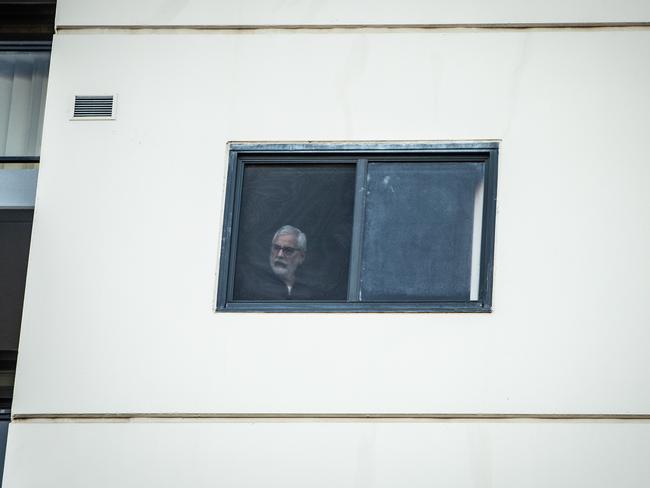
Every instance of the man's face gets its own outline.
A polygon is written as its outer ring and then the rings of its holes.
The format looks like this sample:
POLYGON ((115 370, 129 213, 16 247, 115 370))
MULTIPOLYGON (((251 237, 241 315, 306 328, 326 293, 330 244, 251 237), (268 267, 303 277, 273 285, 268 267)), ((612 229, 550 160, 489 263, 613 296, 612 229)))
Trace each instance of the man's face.
POLYGON ((286 278, 293 279, 296 269, 303 263, 306 254, 298 248, 297 236, 292 234, 281 234, 274 239, 271 246, 270 259, 270 264, 274 273, 281 278, 286 279, 286 278))

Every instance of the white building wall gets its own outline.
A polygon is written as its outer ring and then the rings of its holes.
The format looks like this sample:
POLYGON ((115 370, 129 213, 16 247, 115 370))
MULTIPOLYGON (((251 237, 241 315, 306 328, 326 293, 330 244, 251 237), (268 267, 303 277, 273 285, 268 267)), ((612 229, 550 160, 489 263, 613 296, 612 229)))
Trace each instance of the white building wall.
POLYGON ((59 0, 57 7, 57 25, 62 26, 114 26, 118 25, 205 26, 314 25, 405 25, 551 23, 606 23, 617 22, 646 23, 650 21, 650 4, 645 0, 510 0, 479 1, 475 0, 323 0, 318 1, 308 0, 141 0, 134 2, 127 0, 114 0, 110 2, 79 0, 59 0))
POLYGON ((120 487, 125 488, 190 486, 198 488, 219 487, 288 487, 342 488, 375 487, 381 488, 446 486, 457 487, 645 487, 650 476, 647 454, 650 448, 650 432, 648 423, 613 424, 609 423, 365 423, 200 423, 23 424, 11 427, 9 469, 5 476, 5 486, 120 487))
MULTIPOLYGON (((647 146, 650 121, 650 31, 649 27, 588 29, 511 29, 160 30, 63 29, 54 42, 13 415, 38 417, 11 424, 5 486, 306 486, 645 486, 650 480, 647 464, 650 439, 647 421, 574 421, 322 422, 315 419, 290 422, 182 420, 183 414, 431 414, 650 415, 647 290, 650 206, 647 146), (500 140, 493 314, 227 314, 214 312, 228 141, 332 141, 500 140), (73 95, 117 93, 119 110, 115 121, 69 121, 73 95), (75 421, 77 415, 133 414, 144 418, 125 423, 75 421), (146 423, 149 414, 176 418, 146 423), (70 417, 57 423, 46 416, 70 417)), ((59 3, 58 25, 158 24, 198 23, 197 13, 206 13, 204 23, 217 25, 216 7, 225 9, 223 24, 332 22, 318 7, 282 22, 288 5, 275 11, 237 8, 233 4, 164 3, 172 14, 159 18, 142 6, 107 13, 99 2, 59 3)), ((645 21, 646 2, 629 3, 615 13, 602 2, 582 19, 621 21, 620 11, 631 12, 628 21, 645 21)), ((350 6, 341 11, 340 23, 387 23, 350 6)), ((502 17, 503 22, 552 21, 531 7, 526 18, 502 17)), ((429 5, 423 3, 424 23, 436 23, 429 5)))

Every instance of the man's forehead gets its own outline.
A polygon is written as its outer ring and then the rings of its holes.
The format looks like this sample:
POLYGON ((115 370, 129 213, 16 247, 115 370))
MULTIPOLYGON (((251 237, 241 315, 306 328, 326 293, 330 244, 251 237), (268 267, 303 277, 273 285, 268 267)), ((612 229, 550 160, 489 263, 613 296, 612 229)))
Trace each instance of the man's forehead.
POLYGON ((298 237, 294 234, 281 234, 277 236, 276 236, 273 242, 296 243, 298 239, 298 237))

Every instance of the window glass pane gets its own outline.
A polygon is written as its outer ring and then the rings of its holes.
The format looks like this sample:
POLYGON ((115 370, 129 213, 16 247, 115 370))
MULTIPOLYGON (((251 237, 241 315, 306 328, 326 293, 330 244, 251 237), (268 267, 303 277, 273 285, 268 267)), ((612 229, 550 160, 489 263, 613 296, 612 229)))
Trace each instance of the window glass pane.
POLYGON ((361 279, 361 300, 406 301, 428 300, 445 301, 465 301, 477 298, 480 249, 484 163, 431 163, 427 162, 387 163, 368 164, 366 215, 364 226, 361 279))
POLYGON ((50 56, 50 52, 42 52, 0 51, 0 156, 38 156, 40 152, 40 144, 42 129, 44 107, 50 56))
POLYGON ((233 300, 345 300, 347 296, 348 273, 354 200, 355 168, 354 164, 245 164, 234 280, 233 300), (298 233, 297 228, 306 237, 306 247, 298 233))
MULTIPOLYGON (((0 270, 2 270, 2 278, 0 282, 0 351, 16 351, 18 347, 19 334, 22 314, 33 216, 33 211, 27 210, 0 209, 0 270)), ((2 398, 2 374, 0 370, 0 398, 2 398)), ((3 360, 0 356, 0 365, 3 360)))
POLYGON ((3 169, 21 166, 17 165, 5 164, 0 166, 0 208, 16 208, 33 207, 35 202, 35 196, 38 173, 38 169, 3 169))
POLYGON ((6 450, 6 446, 8 434, 9 421, 4 419, 0 421, 0 473, 2 473, 4 469, 5 458, 6 450))

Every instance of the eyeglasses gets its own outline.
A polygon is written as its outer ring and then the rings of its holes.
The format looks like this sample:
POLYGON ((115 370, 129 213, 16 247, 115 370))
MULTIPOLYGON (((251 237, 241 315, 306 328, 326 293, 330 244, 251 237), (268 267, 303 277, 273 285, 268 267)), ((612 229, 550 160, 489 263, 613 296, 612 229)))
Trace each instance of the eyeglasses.
POLYGON ((301 250, 296 248, 290 247, 286 247, 275 244, 272 245, 272 250, 275 254, 279 254, 281 250, 285 256, 290 257, 292 256, 297 252, 301 250))

